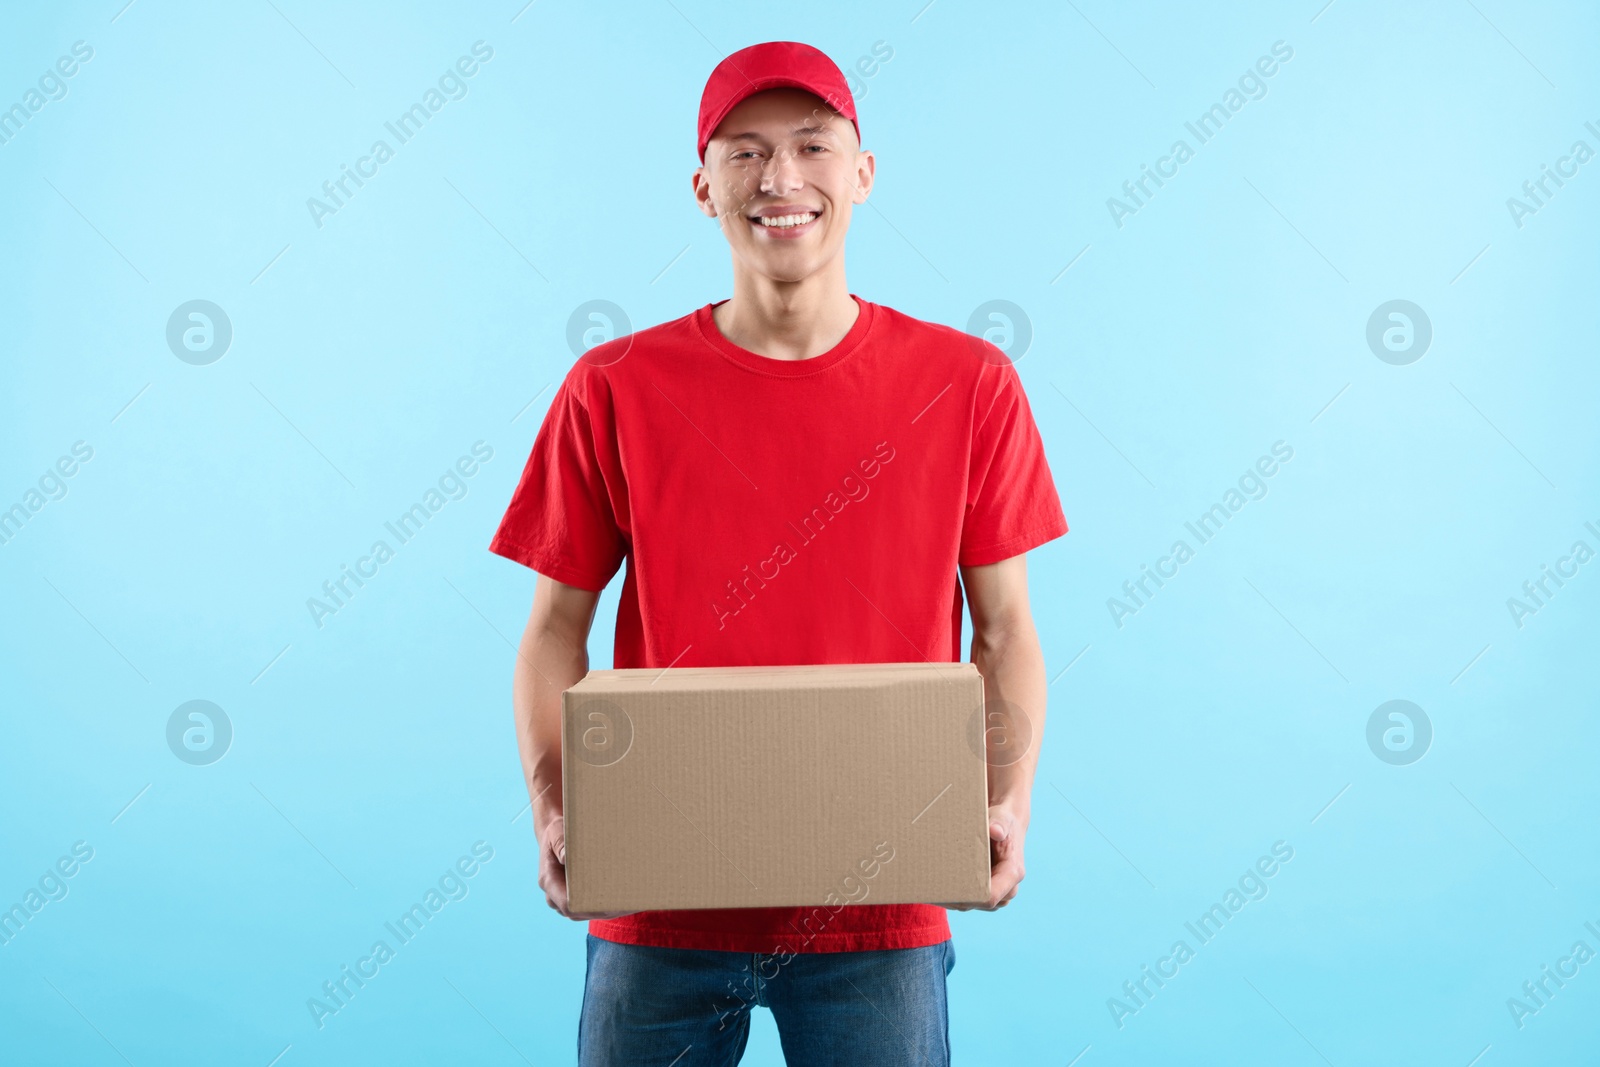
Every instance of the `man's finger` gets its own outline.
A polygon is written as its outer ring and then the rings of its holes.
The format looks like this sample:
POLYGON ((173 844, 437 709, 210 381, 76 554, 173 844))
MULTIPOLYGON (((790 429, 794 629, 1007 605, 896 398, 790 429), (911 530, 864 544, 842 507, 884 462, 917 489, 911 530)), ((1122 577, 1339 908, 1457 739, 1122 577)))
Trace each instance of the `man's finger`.
POLYGON ((989 906, 992 910, 1014 895, 1021 879, 1016 861, 1004 861, 996 867, 991 876, 991 892, 989 906))
POLYGON ((540 884, 544 888, 549 906, 562 915, 567 915, 567 892, 565 867, 557 860, 553 850, 548 849, 541 857, 541 873, 540 884))

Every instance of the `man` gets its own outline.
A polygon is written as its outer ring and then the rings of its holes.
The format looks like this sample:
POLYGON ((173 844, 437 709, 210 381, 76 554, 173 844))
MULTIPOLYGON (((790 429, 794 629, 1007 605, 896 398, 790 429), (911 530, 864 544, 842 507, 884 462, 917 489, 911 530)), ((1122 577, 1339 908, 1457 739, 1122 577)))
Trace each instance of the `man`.
POLYGON ((587 979, 579 1028, 580 1064, 736 1064, 756 1003, 772 1009, 789 1063, 946 1064, 950 1058, 944 981, 955 960, 945 910, 937 904, 840 906, 820 929, 795 922, 806 908, 771 908, 580 915, 566 907, 559 695, 587 673, 586 644, 599 593, 625 561, 613 660, 618 668, 959 660, 964 588, 974 624, 971 657, 983 675, 990 714, 992 895, 984 908, 1003 908, 1017 893, 1046 693, 1043 661, 1028 602, 1024 552, 1068 531, 1029 406, 1011 363, 990 343, 855 297, 846 286, 843 248, 853 209, 870 195, 876 159, 861 148, 854 104, 842 73, 816 48, 774 41, 731 54, 711 73, 701 102, 694 196, 703 214, 716 219, 733 253, 733 295, 673 321, 595 346, 573 366, 556 393, 491 548, 540 574, 513 678, 517 736, 541 850, 539 883, 556 912, 589 922, 587 979), (1025 753, 993 759, 996 745, 1025 753))

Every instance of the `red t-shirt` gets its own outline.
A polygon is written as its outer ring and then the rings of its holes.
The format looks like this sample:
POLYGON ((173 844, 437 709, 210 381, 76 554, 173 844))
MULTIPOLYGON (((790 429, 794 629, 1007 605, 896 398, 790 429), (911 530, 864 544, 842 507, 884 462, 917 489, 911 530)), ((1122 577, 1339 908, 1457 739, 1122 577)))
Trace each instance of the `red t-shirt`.
MULTIPOLYGON (((567 584, 598 592, 627 563, 616 620, 614 665, 619 668, 890 662, 959 662, 963 602, 957 567, 997 563, 1062 535, 1068 529, 1020 379, 999 349, 966 333, 854 297, 860 313, 846 336, 829 352, 797 362, 761 356, 733 344, 716 328, 710 303, 679 319, 598 345, 573 364, 553 399, 490 550, 567 584)), ((810 908, 651 911, 589 924, 596 937, 624 943, 765 953, 912 948, 948 939, 946 911, 935 905, 861 905, 827 909, 820 925, 810 908)))

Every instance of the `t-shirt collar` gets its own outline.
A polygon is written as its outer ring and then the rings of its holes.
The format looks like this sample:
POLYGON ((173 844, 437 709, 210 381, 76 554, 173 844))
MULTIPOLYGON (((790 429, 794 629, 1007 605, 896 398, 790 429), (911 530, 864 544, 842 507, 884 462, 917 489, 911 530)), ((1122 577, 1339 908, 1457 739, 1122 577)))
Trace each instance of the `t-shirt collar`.
POLYGON ((871 331, 875 318, 875 305, 852 293, 850 297, 857 302, 860 310, 850 330, 832 349, 813 357, 800 360, 778 359, 757 354, 733 343, 722 334, 713 317, 713 309, 727 300, 711 302, 694 313, 694 325, 708 344, 730 361, 753 371, 778 377, 797 377, 817 373, 837 364, 852 354, 871 331))

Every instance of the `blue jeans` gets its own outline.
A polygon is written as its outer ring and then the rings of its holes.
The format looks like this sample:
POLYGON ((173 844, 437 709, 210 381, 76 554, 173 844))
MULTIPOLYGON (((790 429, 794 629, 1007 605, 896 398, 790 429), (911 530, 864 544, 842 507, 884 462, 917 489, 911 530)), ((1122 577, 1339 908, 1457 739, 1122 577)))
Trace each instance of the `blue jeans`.
POLYGON ((945 980, 956 962, 952 941, 914 949, 781 955, 629 945, 587 936, 587 970, 578 1037, 579 1067, 731 1067, 740 1061, 748 1038, 751 1010, 759 1004, 772 1010, 787 1063, 793 1066, 947 1067, 950 1061, 945 980))

